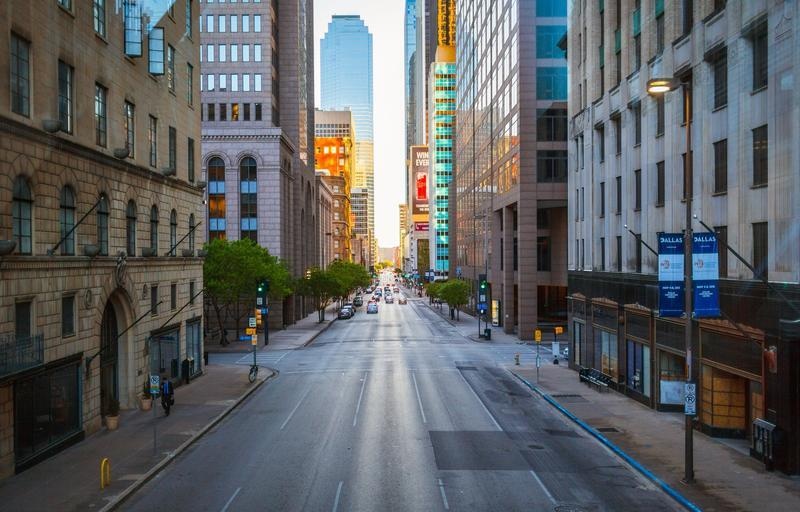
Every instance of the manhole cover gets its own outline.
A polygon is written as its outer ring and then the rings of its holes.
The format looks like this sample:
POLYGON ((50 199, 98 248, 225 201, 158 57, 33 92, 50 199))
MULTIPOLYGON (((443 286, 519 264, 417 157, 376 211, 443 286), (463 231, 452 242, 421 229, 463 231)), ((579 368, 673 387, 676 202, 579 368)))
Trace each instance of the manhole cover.
POLYGON ((595 429, 599 432, 606 433, 621 433, 619 432, 621 431, 614 427, 599 427, 595 429))

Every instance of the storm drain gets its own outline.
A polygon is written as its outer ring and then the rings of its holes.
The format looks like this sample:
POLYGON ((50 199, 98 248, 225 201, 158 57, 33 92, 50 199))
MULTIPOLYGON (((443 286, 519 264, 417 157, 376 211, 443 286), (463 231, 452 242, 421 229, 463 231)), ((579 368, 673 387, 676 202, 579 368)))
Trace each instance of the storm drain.
POLYGON ((604 433, 621 433, 619 432, 621 431, 614 427, 598 427, 595 429, 599 432, 604 433))

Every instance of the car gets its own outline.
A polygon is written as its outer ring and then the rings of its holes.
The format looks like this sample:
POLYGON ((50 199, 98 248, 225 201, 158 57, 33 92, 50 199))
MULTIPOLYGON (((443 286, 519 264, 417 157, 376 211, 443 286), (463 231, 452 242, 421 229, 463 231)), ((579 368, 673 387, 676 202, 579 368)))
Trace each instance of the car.
POLYGON ((389 295, 387 295, 387 297, 385 299, 385 303, 389 304, 394 302, 394 300, 393 296, 389 295))
POLYGON ((406 305, 407 303, 407 299, 404 297, 400 297, 398 300, 398 304, 402 305, 406 305))
POLYGON ((349 308, 342 308, 338 313, 338 319, 349 319, 353 317, 354 315, 353 310, 349 308))
POLYGON ((356 296, 353 301, 353 305, 357 307, 361 307, 363 304, 363 298, 360 296, 356 296))
POLYGON ((378 312, 378 307, 377 303, 369 303, 367 307, 367 313, 370 314, 377 314, 378 312))
POLYGON ((393 290, 394 293, 399 293, 399 291, 400 291, 398 287, 395 287, 393 290))

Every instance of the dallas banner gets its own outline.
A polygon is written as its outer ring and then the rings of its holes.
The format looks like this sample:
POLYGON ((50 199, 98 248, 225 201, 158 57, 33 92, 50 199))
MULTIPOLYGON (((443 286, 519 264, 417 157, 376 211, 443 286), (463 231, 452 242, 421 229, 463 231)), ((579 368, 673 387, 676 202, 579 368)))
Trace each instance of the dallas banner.
POLYGON ((693 238, 693 289, 694 317, 701 318, 720 317, 718 282, 719 277, 718 258, 718 246, 715 234, 709 233, 694 233, 693 238))
POLYGON ((658 259, 659 267, 658 271, 659 287, 659 314, 663 317, 680 317, 684 312, 684 246, 683 233, 660 233, 658 239, 658 259))

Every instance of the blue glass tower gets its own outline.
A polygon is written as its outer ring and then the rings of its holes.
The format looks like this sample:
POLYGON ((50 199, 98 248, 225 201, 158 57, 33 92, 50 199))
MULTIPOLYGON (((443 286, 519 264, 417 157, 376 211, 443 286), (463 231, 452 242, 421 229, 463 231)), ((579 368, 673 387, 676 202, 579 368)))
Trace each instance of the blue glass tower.
POLYGON ((356 162, 353 178, 352 188, 366 188, 368 195, 367 219, 356 219, 356 230, 354 234, 367 236, 374 258, 377 246, 374 237, 374 189, 373 120, 373 45, 372 36, 361 18, 356 15, 334 15, 321 42, 321 105, 324 110, 350 110, 353 114, 355 133, 356 162))

